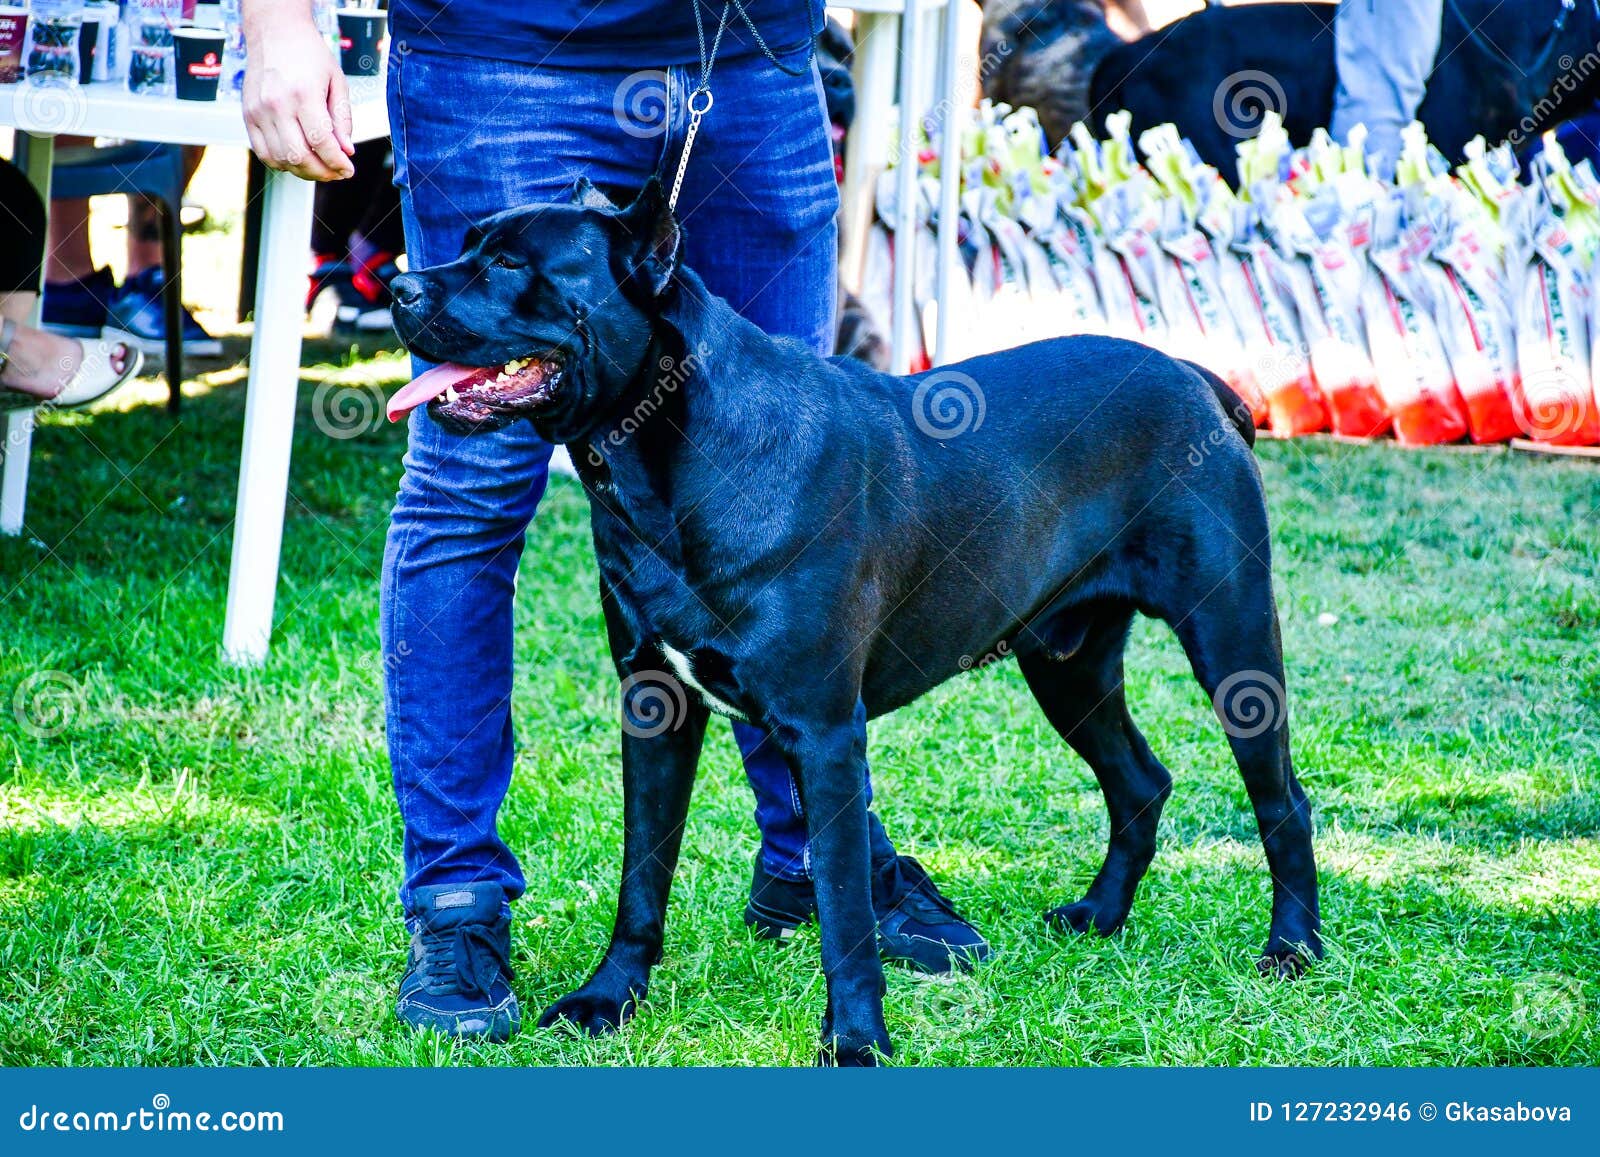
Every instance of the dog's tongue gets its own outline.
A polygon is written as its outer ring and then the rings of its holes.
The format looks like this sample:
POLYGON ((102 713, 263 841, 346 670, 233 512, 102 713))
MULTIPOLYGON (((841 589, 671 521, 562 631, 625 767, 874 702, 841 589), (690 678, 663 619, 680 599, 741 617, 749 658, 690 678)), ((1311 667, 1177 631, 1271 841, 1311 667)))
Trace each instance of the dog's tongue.
POLYGON ((480 367, 474 367, 451 363, 445 363, 426 371, 398 391, 390 399, 387 406, 387 416, 392 423, 398 421, 419 405, 423 405, 444 394, 449 387, 456 386, 470 378, 494 372, 480 367))

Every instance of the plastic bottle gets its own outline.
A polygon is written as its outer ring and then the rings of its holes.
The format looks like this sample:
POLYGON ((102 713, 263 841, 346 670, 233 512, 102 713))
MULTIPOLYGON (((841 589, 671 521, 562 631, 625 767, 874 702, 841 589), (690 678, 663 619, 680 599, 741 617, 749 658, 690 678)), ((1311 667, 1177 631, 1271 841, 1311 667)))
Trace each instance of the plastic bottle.
POLYGON ((339 55, 340 37, 337 13, 339 5, 337 0, 313 0, 313 18, 318 30, 334 55, 339 55))
POLYGON ((128 55, 127 87, 131 92, 150 95, 171 95, 174 90, 174 64, 173 31, 182 20, 183 0, 131 0, 130 4, 134 17, 128 55))
POLYGON ((241 94, 246 63, 246 50, 240 8, 240 0, 222 0, 223 25, 225 34, 225 49, 220 91, 235 94, 241 94))
POLYGON ((80 79, 79 42, 85 0, 33 0, 31 7, 24 69, 29 78, 48 78, 73 83, 80 79))

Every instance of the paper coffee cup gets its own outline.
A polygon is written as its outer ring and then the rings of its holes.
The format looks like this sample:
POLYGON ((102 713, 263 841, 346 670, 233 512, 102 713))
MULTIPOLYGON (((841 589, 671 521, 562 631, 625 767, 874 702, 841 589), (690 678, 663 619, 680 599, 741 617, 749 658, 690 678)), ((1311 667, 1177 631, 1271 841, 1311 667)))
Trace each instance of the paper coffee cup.
POLYGON ((374 76, 378 74, 382 58, 382 48, 387 26, 387 12, 375 8, 345 7, 337 11, 342 72, 352 76, 374 76))
POLYGON ((17 83, 23 79, 23 64, 28 18, 28 8, 13 4, 0 4, 0 84, 17 83))
POLYGON ((177 98, 184 100, 211 101, 216 99, 223 66, 225 36, 221 30, 209 28, 181 27, 173 32, 177 98))

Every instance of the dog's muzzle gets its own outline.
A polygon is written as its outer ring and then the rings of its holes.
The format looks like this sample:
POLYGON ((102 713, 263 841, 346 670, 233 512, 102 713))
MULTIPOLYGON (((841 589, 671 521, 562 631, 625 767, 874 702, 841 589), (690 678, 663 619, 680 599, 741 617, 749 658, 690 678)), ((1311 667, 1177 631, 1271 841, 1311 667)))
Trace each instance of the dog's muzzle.
POLYGON ((555 399, 563 376, 563 361, 556 355, 516 358, 499 366, 477 367, 446 363, 429 370, 398 391, 388 402, 387 413, 390 421, 397 421, 416 407, 427 403, 430 415, 445 428, 460 433, 480 432, 501 428, 519 419, 535 416, 555 399))

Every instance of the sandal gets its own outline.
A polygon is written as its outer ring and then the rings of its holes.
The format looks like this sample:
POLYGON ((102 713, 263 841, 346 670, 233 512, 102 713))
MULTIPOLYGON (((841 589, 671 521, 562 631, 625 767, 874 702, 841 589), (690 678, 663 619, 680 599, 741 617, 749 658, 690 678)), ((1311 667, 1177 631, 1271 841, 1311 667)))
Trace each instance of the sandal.
MULTIPOLYGON (((98 339, 81 339, 82 361, 71 379, 55 396, 47 398, 0 386, 0 410, 14 410, 48 406, 52 408, 72 408, 87 405, 107 395, 134 377, 142 367, 143 355, 130 339, 102 337, 98 339), (124 362, 124 369, 119 373, 112 367, 112 360, 120 348, 124 362)), ((9 349, 16 334, 16 323, 6 318, 0 325, 0 373, 9 362, 9 349)))

